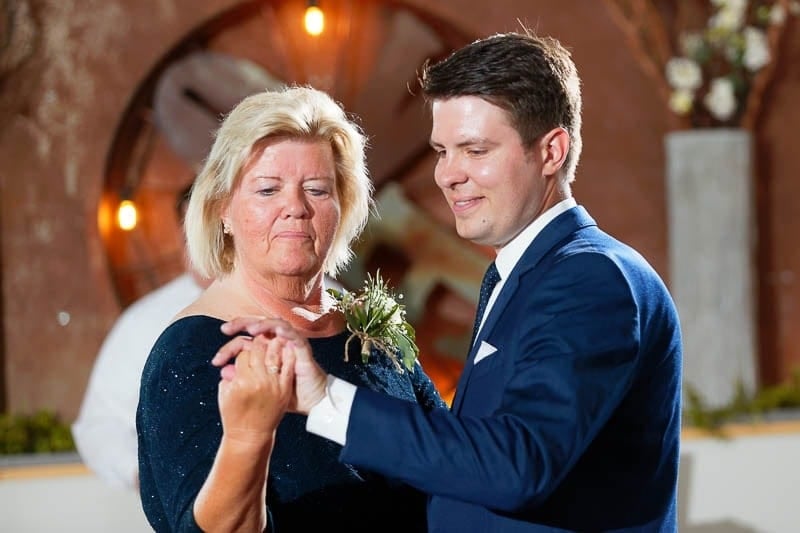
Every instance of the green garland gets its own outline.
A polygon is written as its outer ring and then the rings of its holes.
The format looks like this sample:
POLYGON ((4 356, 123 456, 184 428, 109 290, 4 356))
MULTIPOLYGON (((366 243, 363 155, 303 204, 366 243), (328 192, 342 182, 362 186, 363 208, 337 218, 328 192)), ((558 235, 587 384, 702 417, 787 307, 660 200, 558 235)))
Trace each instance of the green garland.
POLYGON ((22 415, 0 414, 0 455, 6 455, 30 453, 44 453, 68 451, 76 450, 69 426, 59 421, 56 414, 47 410, 42 410, 30 415, 22 415))
POLYGON ((736 393, 732 401, 727 405, 716 408, 709 408, 697 389, 688 384, 684 385, 686 396, 686 405, 684 409, 684 421, 688 425, 704 429, 716 434, 720 434, 722 426, 727 423, 749 417, 757 421, 762 419, 765 413, 783 409, 800 408, 800 369, 796 369, 790 379, 784 383, 763 388, 752 394, 748 394, 743 384, 739 381, 736 386, 736 393))

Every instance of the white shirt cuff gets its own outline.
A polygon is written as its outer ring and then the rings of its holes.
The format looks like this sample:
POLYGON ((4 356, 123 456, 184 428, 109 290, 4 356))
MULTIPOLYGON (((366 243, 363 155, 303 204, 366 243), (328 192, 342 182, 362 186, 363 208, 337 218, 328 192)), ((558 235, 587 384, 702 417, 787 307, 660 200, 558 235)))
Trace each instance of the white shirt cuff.
POLYGON ((326 394, 320 402, 310 409, 307 419, 306 427, 307 431, 331 440, 345 446, 350 414, 357 388, 355 385, 336 377, 328 375, 326 389, 326 394))

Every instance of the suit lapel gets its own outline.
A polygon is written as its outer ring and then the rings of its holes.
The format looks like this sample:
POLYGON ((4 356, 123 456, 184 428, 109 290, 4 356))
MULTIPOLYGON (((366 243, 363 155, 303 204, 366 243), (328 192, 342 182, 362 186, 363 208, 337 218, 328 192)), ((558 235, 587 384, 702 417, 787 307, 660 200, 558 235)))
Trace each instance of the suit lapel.
POLYGON ((582 206, 576 206, 558 216, 541 231, 534 239, 510 273, 488 315, 470 350, 457 386, 452 406, 452 412, 459 413, 463 401, 464 393, 468 384, 470 375, 474 366, 473 362, 478 348, 481 342, 485 338, 493 331, 502 312, 512 297, 518 296, 519 281, 522 274, 536 267, 544 257, 550 253, 571 234, 583 227, 597 225, 582 206))

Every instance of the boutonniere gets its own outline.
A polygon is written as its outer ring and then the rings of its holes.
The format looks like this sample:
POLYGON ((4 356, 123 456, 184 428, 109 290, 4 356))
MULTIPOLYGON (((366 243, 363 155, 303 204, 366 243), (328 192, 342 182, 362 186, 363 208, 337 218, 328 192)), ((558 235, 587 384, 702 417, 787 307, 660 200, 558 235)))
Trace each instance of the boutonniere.
POLYGON ((368 274, 361 293, 342 292, 331 288, 326 290, 335 300, 334 307, 343 313, 346 319, 347 327, 351 334, 346 343, 344 360, 348 360, 349 342, 358 337, 362 344, 361 351, 362 361, 366 363, 373 347, 383 351, 392 361, 401 373, 404 367, 410 371, 413 367, 419 352, 415 342, 415 330, 405 319, 405 306, 397 302, 402 298, 402 294, 397 295, 385 284, 378 271, 374 278, 368 274))

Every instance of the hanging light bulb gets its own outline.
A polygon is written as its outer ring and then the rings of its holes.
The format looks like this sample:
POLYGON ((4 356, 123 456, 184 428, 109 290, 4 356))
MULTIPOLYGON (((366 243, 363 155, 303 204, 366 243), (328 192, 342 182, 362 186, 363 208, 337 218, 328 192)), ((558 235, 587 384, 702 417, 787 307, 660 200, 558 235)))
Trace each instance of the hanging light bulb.
POLYGON ((324 31, 325 19, 323 11, 319 8, 317 0, 310 0, 304 15, 304 28, 309 35, 316 36, 320 35, 324 31))
POLYGON ((119 205, 117 211, 117 221, 118 225, 122 230, 129 231, 135 228, 137 224, 138 216, 136 205, 130 200, 123 200, 119 205))

